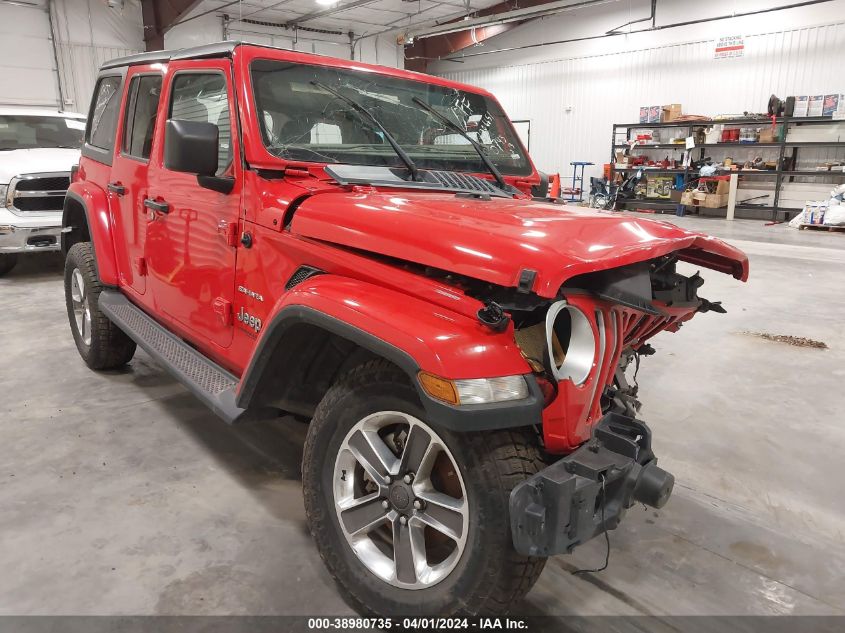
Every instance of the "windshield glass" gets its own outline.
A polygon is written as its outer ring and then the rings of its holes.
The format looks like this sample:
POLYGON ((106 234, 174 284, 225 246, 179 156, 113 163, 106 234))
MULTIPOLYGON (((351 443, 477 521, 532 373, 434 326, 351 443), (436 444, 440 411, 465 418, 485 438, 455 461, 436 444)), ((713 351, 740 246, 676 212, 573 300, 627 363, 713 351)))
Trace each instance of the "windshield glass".
POLYGON ((279 157, 302 161, 405 167, 375 123, 355 111, 351 104, 315 84, 325 84, 369 110, 396 140, 419 168, 486 173, 487 169, 469 141, 427 112, 412 100, 417 97, 457 124, 479 143, 490 159, 504 175, 530 175, 531 167, 516 139, 516 134, 497 102, 480 94, 368 72, 269 60, 258 60, 252 63, 252 75, 259 121, 264 142, 270 152, 279 157))
POLYGON ((18 115, 0 115, 0 151, 7 150, 42 148, 80 148, 82 143, 85 125, 84 120, 52 116, 18 115))

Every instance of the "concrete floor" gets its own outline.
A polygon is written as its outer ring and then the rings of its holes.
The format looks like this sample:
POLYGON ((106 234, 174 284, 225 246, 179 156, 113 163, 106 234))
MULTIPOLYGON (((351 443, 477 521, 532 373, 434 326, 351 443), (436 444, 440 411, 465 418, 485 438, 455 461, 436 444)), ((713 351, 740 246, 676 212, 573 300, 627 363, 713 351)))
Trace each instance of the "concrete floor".
MULTIPOLYGON (((0 614, 347 614, 306 531, 298 478, 305 425, 285 419, 234 429, 218 421, 140 351, 126 370, 96 374, 78 359, 65 318, 59 257, 30 257, 0 283, 0 303, 4 310, 0 341, 0 614)), ((552 559, 534 589, 516 611, 521 614, 579 615, 598 614, 845 614, 845 484, 840 463, 845 450, 841 392, 845 383, 845 235, 797 231, 750 222, 671 217, 680 224, 725 237, 750 253, 752 277, 748 285, 708 271, 702 296, 724 302, 728 315, 702 314, 676 334, 662 333, 652 342, 659 354, 645 360, 639 374, 645 419, 651 424, 661 465, 677 475, 676 495, 660 513, 635 507, 612 537, 611 567, 603 573, 571 576, 573 568, 601 564, 605 544, 598 538, 573 556, 552 559), (758 338, 746 331, 803 336, 826 342, 828 350, 795 347, 758 338)))

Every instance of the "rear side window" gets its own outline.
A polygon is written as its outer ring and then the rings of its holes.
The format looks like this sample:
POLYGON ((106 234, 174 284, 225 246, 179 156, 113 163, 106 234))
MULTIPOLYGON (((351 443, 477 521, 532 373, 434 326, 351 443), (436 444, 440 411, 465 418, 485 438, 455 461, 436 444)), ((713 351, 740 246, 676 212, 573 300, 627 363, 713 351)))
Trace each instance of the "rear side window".
POLYGON ((184 73, 175 75, 171 92, 170 119, 214 123, 219 128, 218 162, 218 176, 224 172, 232 160, 231 133, 227 87, 224 75, 217 73, 184 73))
POLYGON ((105 77, 98 82, 95 92, 95 96, 90 117, 90 126, 87 141, 92 146, 106 150, 112 150, 114 145, 120 102, 120 96, 121 77, 105 77))
POLYGON ((161 89, 162 79, 160 75, 144 75, 133 77, 129 87, 129 100, 126 108, 123 132, 122 152, 129 156, 141 159, 149 159, 153 138, 161 89))

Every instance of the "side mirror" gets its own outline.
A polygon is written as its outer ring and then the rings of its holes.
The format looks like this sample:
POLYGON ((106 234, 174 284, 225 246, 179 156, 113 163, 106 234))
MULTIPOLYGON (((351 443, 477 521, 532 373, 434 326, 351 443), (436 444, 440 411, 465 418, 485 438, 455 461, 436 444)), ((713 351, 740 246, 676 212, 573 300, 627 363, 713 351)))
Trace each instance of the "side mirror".
POLYGON ((216 124, 211 123, 169 119, 166 123, 164 154, 164 163, 166 168, 170 170, 195 174, 199 176, 214 176, 218 168, 218 144, 219 130, 216 124))

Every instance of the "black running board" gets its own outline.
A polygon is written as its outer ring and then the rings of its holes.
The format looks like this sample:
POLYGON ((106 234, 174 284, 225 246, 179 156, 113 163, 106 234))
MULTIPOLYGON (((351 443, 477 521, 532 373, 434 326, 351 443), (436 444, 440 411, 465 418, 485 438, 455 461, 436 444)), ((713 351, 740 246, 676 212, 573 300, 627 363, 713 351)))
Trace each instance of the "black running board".
POLYGON ((239 379, 221 367, 169 331, 128 300, 121 292, 104 290, 99 295, 99 308, 104 314, 198 398, 230 425, 243 418, 246 411, 236 405, 236 390, 239 379))

